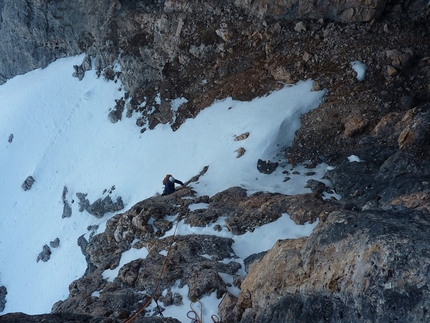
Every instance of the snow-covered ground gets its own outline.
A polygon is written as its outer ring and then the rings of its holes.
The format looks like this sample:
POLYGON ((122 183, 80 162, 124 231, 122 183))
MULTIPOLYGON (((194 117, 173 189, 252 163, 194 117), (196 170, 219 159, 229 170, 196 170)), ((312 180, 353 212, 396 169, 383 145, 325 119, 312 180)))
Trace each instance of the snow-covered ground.
MULTIPOLYGON (((49 313, 54 302, 68 298, 68 284, 83 275, 87 265, 77 243, 78 237, 84 234, 89 239, 88 225, 99 225, 98 232, 103 232, 106 221, 114 214, 106 214, 101 220, 79 210, 76 192, 87 193, 91 203, 108 193, 102 192, 116 186, 111 196, 114 201, 121 195, 127 209, 139 201, 162 192, 162 180, 167 172, 185 182, 208 165, 210 170, 197 182, 190 185, 201 195, 212 195, 232 186, 241 186, 250 192, 263 191, 296 194, 310 192, 304 185, 311 178, 329 183, 321 179, 328 166, 323 164, 314 169, 315 176, 303 176, 311 170, 299 166, 294 169, 300 174, 290 174, 291 180, 284 182, 285 175, 281 171, 293 169, 282 156, 281 149, 291 143, 295 132, 300 126, 300 115, 319 106, 326 92, 311 92, 312 81, 300 82, 247 103, 228 99, 217 102, 203 111, 194 119, 188 120, 174 133, 168 125, 159 125, 154 130, 141 133, 135 123, 137 115, 114 124, 109 121, 108 113, 125 93, 121 84, 97 78, 94 70, 87 72, 82 82, 72 76, 73 66, 82 63, 83 55, 57 61, 47 67, 17 77, 0 86, 0 285, 7 287, 6 307, 3 313, 22 312, 29 314, 49 313), (278 161, 281 167, 269 175, 259 173, 256 167, 258 159, 278 161), (43 246, 56 238, 60 239, 60 246, 52 249, 51 260, 35 262, 43 246), (72 217, 62 219, 64 186, 68 191, 66 197, 72 204, 72 217), (25 192, 20 186, 30 174, 36 180, 31 189, 25 192), (249 131, 249 137, 242 141, 234 141, 234 137, 249 131), (242 147, 246 149, 245 155, 238 159, 236 150, 242 147)), ((180 222, 178 234, 203 233, 234 237, 233 249, 242 260, 251 254, 272 248, 277 239, 293 238, 309 235, 316 224, 296 225, 285 213, 278 221, 236 238, 225 229, 218 233, 211 228, 192 228, 180 222)), ((202 299, 204 317, 206 321, 214 314, 220 301, 212 294, 202 299)), ((184 307, 168 307, 164 313, 185 322, 189 307, 184 286, 184 307)), ((131 250, 123 254, 121 264, 142 256, 143 250, 131 250)), ((111 280, 117 271, 107 270, 104 277, 111 280)), ((180 97, 175 103, 184 102, 180 97)), ((224 275, 226 281, 232 278, 224 275)))

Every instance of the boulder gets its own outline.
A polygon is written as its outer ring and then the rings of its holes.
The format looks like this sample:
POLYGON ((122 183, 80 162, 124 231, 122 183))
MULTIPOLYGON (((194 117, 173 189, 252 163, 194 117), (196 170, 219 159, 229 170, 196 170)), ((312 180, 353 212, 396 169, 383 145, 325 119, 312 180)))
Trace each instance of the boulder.
POLYGON ((35 181, 35 180, 32 176, 28 176, 25 180, 21 186, 22 187, 24 191, 30 190, 35 181))
POLYGON ((274 172, 278 166, 278 162, 272 162, 267 160, 265 161, 259 159, 257 163, 257 168, 260 173, 266 174, 270 174, 274 172))
POLYGON ((44 262, 47 262, 50 258, 52 252, 51 251, 50 247, 48 245, 44 245, 43 248, 43 249, 39 254, 36 260, 36 262, 40 262, 38 261, 41 260, 44 262))

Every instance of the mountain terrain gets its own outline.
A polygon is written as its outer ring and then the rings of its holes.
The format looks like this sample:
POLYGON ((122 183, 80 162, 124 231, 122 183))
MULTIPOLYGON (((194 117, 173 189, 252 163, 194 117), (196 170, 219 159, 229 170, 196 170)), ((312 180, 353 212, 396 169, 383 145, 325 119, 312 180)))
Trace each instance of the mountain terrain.
MULTIPOLYGON (((326 175, 341 199, 324 199, 323 194, 331 189, 321 182, 308 181, 312 193, 293 196, 263 192, 248 195, 241 187, 232 187, 213 196, 197 196, 189 186, 169 196, 154 196, 109 219, 105 232, 77 241, 89 265, 84 276, 70 283, 68 299, 53 304, 52 313, 32 316, 19 312, 0 316, 0 322, 122 322, 132 317, 134 322, 179 322, 173 318, 132 316, 148 299, 155 298, 163 308, 181 302, 174 294, 152 295, 141 291, 170 289, 177 280, 190 287, 188 296, 192 301, 215 291, 221 301, 218 314, 222 322, 430 322, 430 237, 430 11, 428 1, 318 1, 139 1, 99 0, 87 2, 13 0, 1 2, 0 43, 0 81, 5 82, 15 76, 49 64, 59 58, 85 53, 83 64, 75 66, 75 76, 82 79, 94 60, 98 75, 109 80, 120 80, 127 90, 123 99, 118 100, 108 116, 113 123, 133 114, 139 114, 136 124, 141 133, 168 122, 175 131, 189 118, 194 118, 214 101, 229 97, 246 102, 299 80, 314 79, 314 90, 328 89, 323 104, 303 116, 293 143, 283 151, 291 165, 303 164, 310 169, 323 162, 334 167, 326 175), (163 239, 163 235, 176 224, 167 217, 173 213, 190 225, 203 227, 223 216, 230 231, 238 236, 276 220, 282 213, 288 213, 297 224, 319 221, 310 237, 280 240, 269 250, 246 259, 246 277, 237 275, 233 285, 241 289, 238 297, 229 293, 218 272, 235 275, 241 265, 233 260, 232 239, 203 235, 194 235, 163 239), (147 257, 122 266, 113 282, 104 281, 102 271, 118 267, 122 251, 145 247, 150 251, 147 257), (366 66, 362 79, 350 65, 357 61, 366 66), (207 203, 208 209, 189 211, 188 204, 207 203), (176 110, 171 109, 172 101, 181 97, 188 99, 176 110), (159 253, 169 251, 173 244, 174 250, 167 259, 159 253), (363 162, 349 162, 350 155, 358 156, 363 162), (165 270, 164 280, 158 280, 160 270, 165 270), (101 290, 97 299, 92 293, 101 290)), ((262 173, 278 165, 270 163, 259 167, 262 173)), ((5 287, 0 287, 0 306, 7 293, 5 287)), ((204 169, 188 182, 194 183, 205 173, 204 169)), ((82 206, 90 208, 82 197, 82 206)))

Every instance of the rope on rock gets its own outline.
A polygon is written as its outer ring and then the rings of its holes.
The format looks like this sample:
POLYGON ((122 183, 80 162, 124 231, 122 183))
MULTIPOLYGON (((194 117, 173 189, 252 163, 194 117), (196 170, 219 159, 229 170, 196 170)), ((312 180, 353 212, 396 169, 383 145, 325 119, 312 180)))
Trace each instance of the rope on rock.
POLYGON ((157 282, 155 289, 152 295, 134 314, 124 321, 124 323, 131 323, 137 316, 143 312, 145 308, 149 306, 151 302, 155 299, 158 309, 159 307, 158 303, 155 298, 155 294, 156 294, 160 286, 162 277, 164 273, 169 255, 176 238, 176 233, 180 220, 183 218, 184 214, 182 211, 184 207, 184 203, 181 199, 180 205, 181 203, 180 211, 178 216, 176 220, 176 224, 172 238, 171 242, 168 249, 167 254, 164 260, 157 282))
MULTIPOLYGON (((191 310, 187 313, 187 317, 190 319, 191 319, 191 323, 203 323, 203 305, 200 300, 195 301, 197 302, 191 302, 190 305, 191 310), (194 303, 198 303, 200 306, 200 313, 198 313, 196 309, 193 306, 194 303)), ((214 314, 210 316, 213 323, 222 323, 222 322, 219 316, 214 314)))
MULTIPOLYGON (((185 204, 183 200, 180 200, 180 205, 181 203, 179 214, 175 221, 176 221, 176 225, 172 237, 172 239, 170 244, 159 275, 156 286, 154 291, 150 297, 134 314, 124 321, 124 323, 131 323, 139 315, 151 304, 152 300, 155 300, 156 305, 159 310, 159 315, 163 316, 159 307, 158 302, 155 296, 160 286, 163 275, 166 267, 167 261, 176 238, 176 234, 179 223, 184 217, 187 212, 184 212, 185 204)), ((200 300, 197 300, 197 302, 191 302, 190 305, 191 310, 187 313, 187 317, 192 320, 191 323, 203 323, 203 306, 200 300), (193 303, 199 303, 200 307, 200 314, 192 307, 193 303)), ((223 323, 217 314, 211 315, 211 319, 213 323, 223 323)))
POLYGON ((196 310, 193 307, 193 303, 197 303, 195 302, 191 302, 190 305, 191 310, 187 313, 187 316, 190 320, 191 318, 191 323, 202 323, 202 308, 203 308, 202 304, 198 299, 197 301, 200 306, 200 314, 198 314, 196 310))

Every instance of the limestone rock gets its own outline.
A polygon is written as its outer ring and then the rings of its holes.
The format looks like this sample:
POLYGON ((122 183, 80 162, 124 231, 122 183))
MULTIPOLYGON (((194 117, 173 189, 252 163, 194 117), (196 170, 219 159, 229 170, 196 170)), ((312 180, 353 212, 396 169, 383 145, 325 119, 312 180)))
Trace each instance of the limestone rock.
POLYGON ((273 66, 271 69, 271 74, 275 80, 282 81, 286 82, 288 84, 292 84, 296 81, 293 74, 288 67, 284 66, 273 66))
POLYGON ((430 241, 426 231, 430 224, 430 217, 419 212, 401 211, 386 212, 332 212, 325 223, 320 223, 308 239, 288 240, 280 240, 251 271, 242 283, 242 289, 235 310, 243 313, 240 322, 319 322, 323 319, 332 322, 362 322, 366 320, 374 322, 387 322, 394 318, 404 321, 423 322, 430 319, 430 314, 420 309, 428 307, 430 302, 425 286, 429 284, 427 269, 430 265, 430 257, 425 251, 430 241))
POLYGON ((237 302, 237 297, 236 297, 229 293, 227 293, 224 297, 219 306, 219 308, 218 312, 222 322, 227 322, 236 323, 240 322, 240 315, 237 313, 235 313, 235 306, 237 302))

